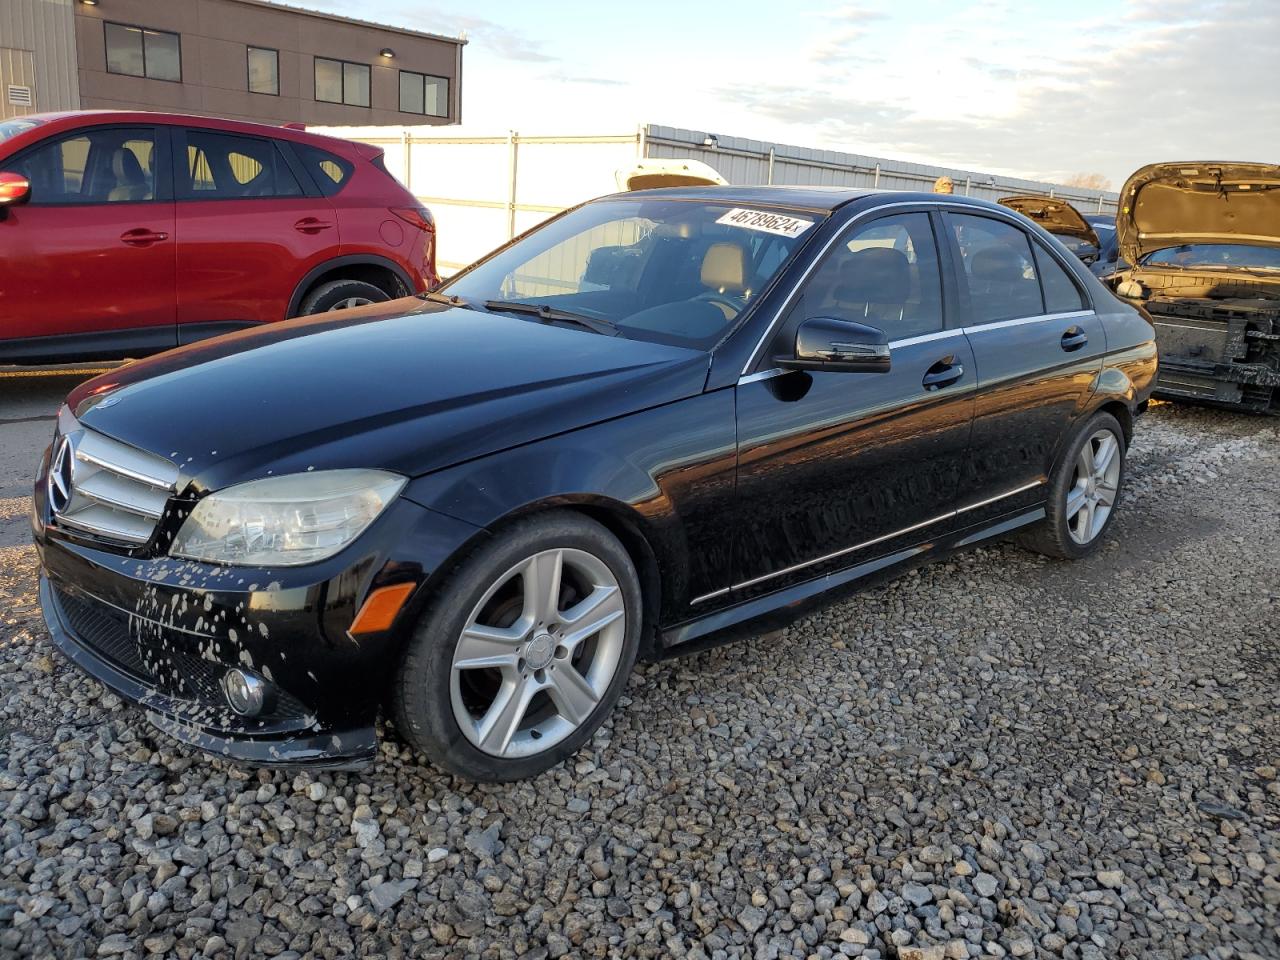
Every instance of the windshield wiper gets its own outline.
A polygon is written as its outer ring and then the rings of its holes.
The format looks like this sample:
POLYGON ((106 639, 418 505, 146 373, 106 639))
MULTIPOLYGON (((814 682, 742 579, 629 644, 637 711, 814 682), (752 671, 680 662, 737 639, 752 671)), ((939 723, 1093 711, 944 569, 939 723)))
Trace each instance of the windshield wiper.
POLYGON ((488 300, 483 303, 486 310, 503 311, 534 316, 544 322, 553 322, 560 321, 575 324, 591 331, 605 335, 616 336, 619 331, 617 325, 606 319, 593 317, 553 307, 547 304, 537 304, 518 301, 488 300))

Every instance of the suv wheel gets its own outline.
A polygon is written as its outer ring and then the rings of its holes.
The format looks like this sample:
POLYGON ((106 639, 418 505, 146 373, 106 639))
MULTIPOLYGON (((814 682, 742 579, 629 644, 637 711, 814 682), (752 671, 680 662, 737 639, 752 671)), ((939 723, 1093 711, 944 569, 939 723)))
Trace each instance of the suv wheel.
POLYGON ((472 780, 505 781, 532 776, 554 766, 577 751, 596 730, 620 697, 638 650, 642 616, 641 592, 634 564, 618 540, 600 524, 574 513, 542 514, 516 525, 469 557, 438 590, 439 599, 426 612, 411 638, 394 689, 395 723, 406 739, 441 767, 472 780))
POLYGON ((1125 437, 1117 418, 1105 412, 1099 412, 1089 419, 1077 434, 1050 477, 1046 519, 1023 534, 1022 541, 1029 548, 1049 556, 1066 559, 1083 558, 1098 549, 1119 503, 1124 476, 1125 437))
POLYGON ((336 280, 319 285, 302 300, 299 311, 300 316, 309 315, 387 301, 391 298, 385 291, 367 282, 355 280, 336 280))

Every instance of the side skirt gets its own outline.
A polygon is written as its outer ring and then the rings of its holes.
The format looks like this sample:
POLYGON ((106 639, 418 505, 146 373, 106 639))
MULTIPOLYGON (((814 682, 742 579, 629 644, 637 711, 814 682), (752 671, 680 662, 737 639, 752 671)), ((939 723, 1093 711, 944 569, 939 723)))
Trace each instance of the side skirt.
POLYGON ((851 567, 811 579, 660 630, 658 638, 659 657, 677 656, 715 646, 790 623, 807 610, 864 587, 888 580, 912 567, 942 558, 980 542, 1001 536, 1046 517, 1045 507, 1041 506, 979 527, 960 530, 938 540, 924 543, 851 567))

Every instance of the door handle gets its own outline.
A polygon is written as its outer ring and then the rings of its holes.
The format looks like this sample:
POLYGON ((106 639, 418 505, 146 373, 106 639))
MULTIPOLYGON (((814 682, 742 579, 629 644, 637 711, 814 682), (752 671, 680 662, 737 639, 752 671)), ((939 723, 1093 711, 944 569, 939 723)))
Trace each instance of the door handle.
POLYGON ((147 246, 153 243, 168 240, 168 233, 159 231, 152 231, 147 228, 135 228, 123 233, 120 238, 123 243, 133 246, 147 246))
POLYGON ((922 384, 926 390, 937 390, 953 384, 960 380, 964 373, 963 366, 954 362, 954 356, 948 356, 934 363, 926 372, 922 380, 922 384))
POLYGON ((294 225, 295 230, 308 234, 315 234, 324 230, 331 229, 333 224, 329 222, 323 221, 315 217, 306 217, 297 221, 294 225))
POLYGON ((1079 349, 1086 345, 1088 341, 1088 337, 1079 326, 1073 326, 1063 333, 1060 343, 1064 351, 1071 352, 1079 349))

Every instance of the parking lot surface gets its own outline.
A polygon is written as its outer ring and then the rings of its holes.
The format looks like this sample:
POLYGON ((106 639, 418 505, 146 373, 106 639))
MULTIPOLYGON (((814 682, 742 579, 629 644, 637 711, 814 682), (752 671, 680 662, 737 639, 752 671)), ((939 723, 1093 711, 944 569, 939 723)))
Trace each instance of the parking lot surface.
POLYGON ((1280 956, 1280 444, 1277 421, 1161 404, 1140 422, 1122 507, 1099 556, 1077 564, 1048 561, 1005 542, 969 553, 808 614, 786 630, 681 660, 639 667, 616 713, 574 761, 530 782, 490 787, 450 780, 416 759, 386 730, 377 768, 359 775, 241 770, 174 745, 52 651, 37 610, 35 552, 26 544, 27 485, 64 382, 0 396, 0 839, 0 953, 18 956, 98 956, 867 957, 1267 958, 1280 956))

